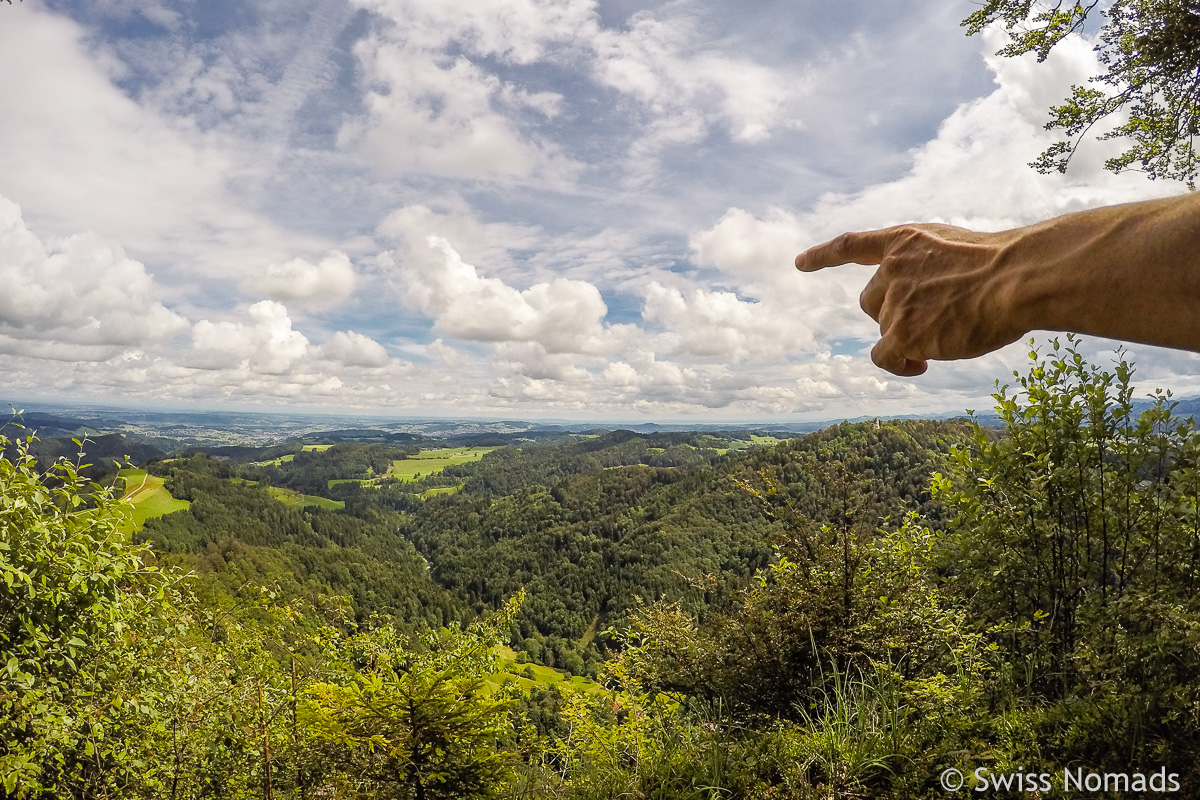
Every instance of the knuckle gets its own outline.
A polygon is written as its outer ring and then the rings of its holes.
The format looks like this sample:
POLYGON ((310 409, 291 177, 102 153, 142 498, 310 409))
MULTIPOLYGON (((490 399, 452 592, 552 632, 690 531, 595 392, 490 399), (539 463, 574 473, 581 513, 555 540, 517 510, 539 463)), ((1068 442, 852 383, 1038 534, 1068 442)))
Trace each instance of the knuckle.
POLYGON ((835 237, 830 243, 829 247, 832 254, 838 257, 844 257, 852 250, 854 233, 844 233, 835 237))
POLYGON ((895 276, 898 271, 898 263, 899 259, 895 253, 889 252, 880 261, 877 271, 877 273, 882 280, 890 282, 895 276))

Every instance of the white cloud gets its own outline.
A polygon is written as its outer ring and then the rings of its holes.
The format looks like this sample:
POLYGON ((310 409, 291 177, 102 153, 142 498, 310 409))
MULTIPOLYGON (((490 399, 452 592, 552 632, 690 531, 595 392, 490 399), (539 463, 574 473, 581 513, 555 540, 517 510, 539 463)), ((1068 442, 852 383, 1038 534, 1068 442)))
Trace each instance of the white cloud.
POLYGON ((562 114, 594 114, 597 109, 567 108, 565 98, 557 92, 525 86, 488 64, 490 60, 512 65, 548 64, 582 73, 581 77, 633 101, 634 108, 608 108, 601 112, 626 129, 634 118, 634 168, 642 171, 665 146, 694 143, 715 128, 723 128, 737 142, 761 142, 778 128, 798 125, 789 115, 789 106, 801 91, 802 80, 722 49, 682 15, 660 18, 645 10, 632 16, 622 29, 603 27, 591 0, 499 0, 489 3, 450 0, 358 0, 393 24, 377 30, 357 45, 356 52, 372 88, 366 100, 367 113, 343 126, 340 143, 394 168, 461 177, 492 179, 539 178, 564 186, 583 169, 553 141, 538 134, 538 118, 553 119, 562 114))
POLYGON ((450 209, 436 211, 424 204, 415 204, 402 207, 390 212, 377 227, 376 232, 381 238, 402 243, 409 257, 421 258, 428 249, 427 237, 431 235, 439 236, 451 243, 463 259, 472 263, 487 263, 495 275, 515 270, 511 253, 517 250, 544 249, 545 237, 540 228, 530 225, 480 221, 466 204, 457 199, 450 203, 450 209))
MULTIPOLYGON (((925 13, 841 25, 832 45, 781 24, 767 47, 745 35, 770 28, 764 20, 722 20, 709 2, 666 2, 619 20, 621 6, 585 0, 357 0, 299 8, 273 2, 253 7, 252 21, 202 35, 184 5, 106 0, 98 13, 71 10, 89 29, 27 0, 2 14, 0 68, 23 79, 0 84, 0 189, 23 203, 24 216, 0 203, 0 367, 11 390, 168 399, 533 414, 554 410, 581 416, 838 414, 897 413, 972 405, 1021 358, 1022 346, 964 364, 936 364, 922 380, 896 379, 875 369, 866 354, 877 328, 856 306, 870 267, 799 275, 790 268, 795 252, 843 231, 925 219, 996 229, 1088 206, 1176 190, 1098 169, 1106 149, 1094 145, 1069 176, 1040 177, 1024 165, 1052 139, 1041 127, 1046 109, 1096 68, 1088 43, 1068 40, 1046 64, 990 58, 996 90, 946 116, 954 57, 912 64, 931 32, 953 25, 952 13, 929 0, 925 13), (128 37, 111 20, 139 14, 184 32, 128 37), (881 175, 867 188, 806 201, 837 176, 881 175), (885 70, 937 91, 935 97, 891 91, 885 70), (903 155, 929 121, 945 117, 936 138, 903 155), (347 33, 364 31, 351 54, 337 52, 347 33), (679 233, 708 225, 691 236, 689 261, 679 233), (266 218, 297 220, 294 235, 266 218)), ((1195 387, 1196 356, 1138 350, 1143 374, 1195 387)), ((819 5, 796 6, 797 21, 819 5)))
POLYGON ((309 342, 303 334, 293 329, 286 307, 274 301, 266 300, 253 304, 247 311, 251 323, 201 320, 194 325, 192 333, 192 346, 185 363, 189 366, 204 369, 231 369, 276 375, 286 372, 299 360, 308 354, 309 342))
POLYGON ((713 122, 720 122, 735 141, 754 142, 769 138, 772 129, 782 124, 794 127, 799 122, 785 118, 786 107, 799 90, 797 79, 742 57, 728 55, 712 47, 698 46, 701 38, 684 17, 661 19, 646 10, 631 17, 625 30, 598 30, 591 45, 596 52, 596 71, 601 82, 639 101, 660 120, 657 137, 680 144, 699 139, 713 122), (701 113, 684 127, 665 123, 701 113))
MULTIPOLYGON (((732 208, 712 227, 693 235, 691 244, 698 263, 713 266, 744 279, 785 275, 796 252, 848 230, 864 230, 911 222, 943 222, 983 230, 1000 230, 1091 207, 1179 193, 1181 186, 1167 182, 1150 183, 1137 174, 1113 175, 1102 170, 1103 159, 1114 145, 1085 144, 1068 175, 1042 175, 1025 165, 1056 139, 1042 127, 1049 104, 1060 101, 1072 83, 1082 83, 1098 70, 1095 55, 1086 41, 1070 36, 1040 65, 1030 56, 1014 59, 987 57, 998 87, 986 97, 962 105, 944 121, 934 139, 913 152, 910 171, 899 179, 871 186, 854 194, 825 196, 809 211, 801 214, 773 208, 760 217, 740 208, 732 208)), ((995 49, 1002 43, 994 33, 985 38, 986 48, 995 49)))
POLYGON ((0 26, 0 74, 21 75, 21 79, 0 82, 0 178, 0 193, 19 200, 28 219, 42 230, 60 234, 87 229, 117 241, 140 259, 153 263, 160 273, 184 265, 174 276, 181 285, 209 277, 228 278, 296 252, 327 249, 329 244, 310 234, 282 230, 229 190, 229 184, 255 170, 255 147, 223 135, 201 133, 189 120, 176 119, 137 103, 114 83, 123 66, 76 22, 41 9, 38 3, 28 2, 5 8, 4 24, 0 26))
POLYGON ((732 292, 716 292, 694 287, 686 292, 653 281, 647 289, 642 316, 645 321, 659 323, 666 330, 660 337, 660 353, 717 358, 730 362, 750 360, 759 363, 811 350, 815 344, 813 333, 793 309, 775 307, 768 303, 743 301, 732 292))
POLYGON ((381 367, 386 366, 390 360, 386 349, 370 337, 349 330, 336 332, 327 343, 316 349, 315 356, 319 358, 337 362, 346 366, 381 367))
POLYGON ((333 251, 316 265, 302 258, 295 258, 282 264, 274 263, 267 266, 261 275, 246 280, 241 284, 244 290, 282 301, 299 301, 309 305, 321 307, 335 305, 350 297, 356 285, 356 275, 349 259, 344 253, 333 251))
POLYGON ((365 100, 366 114, 343 125, 338 142, 394 169, 457 177, 492 179, 543 177, 561 180, 578 169, 551 141, 523 132, 519 117, 530 111, 543 117, 556 115, 560 98, 549 92, 532 92, 498 77, 464 55, 451 55, 449 45, 457 41, 474 51, 522 59, 539 56, 541 38, 530 31, 542 31, 543 9, 530 6, 528 14, 505 15, 491 4, 378 2, 366 4, 397 23, 358 42, 355 50, 371 88, 365 100))
MULTIPOLYGON (((751 296, 771 297, 821 321, 811 325, 820 342, 849 338, 870 341, 878 335, 875 325, 857 310, 857 295, 875 268, 850 266, 802 275, 795 272, 791 264, 797 252, 846 231, 865 230, 909 222, 943 222, 981 230, 999 230, 1090 207, 1177 193, 1181 186, 1148 182, 1138 175, 1112 175, 1100 169, 1105 148, 1086 146, 1068 175, 1040 175, 1025 164, 1055 139, 1041 127, 1048 104, 1062 98, 1070 84, 1084 82, 1097 68, 1095 56, 1087 42, 1073 36, 1059 46, 1048 61, 1039 65, 1028 59, 987 58, 998 86, 990 95, 959 107, 941 126, 935 139, 913 152, 911 170, 897 180, 874 185, 854 194, 825 196, 810 210, 801 214, 773 208, 760 216, 732 207, 711 227, 691 236, 695 263, 723 270, 751 296)), ((984 44, 993 50, 1002 44, 993 33, 984 44)), ((814 388, 828 382, 824 378, 812 377, 814 388)), ((922 385, 930 391, 932 375, 922 385)))
POLYGON ((587 282, 560 278, 547 283, 537 283, 521 292, 498 279, 481 276, 473 265, 466 263, 443 237, 429 236, 424 254, 417 250, 401 264, 403 290, 409 302, 434 321, 435 330, 459 339, 489 342, 514 341, 537 341, 553 352, 595 353, 604 349, 606 333, 602 323, 608 309, 596 287, 587 282))
POLYGON ((129 258, 121 248, 93 234, 78 234, 57 242, 43 243, 25 224, 18 205, 0 196, 0 284, 6 288, 0 294, 0 331, 8 340, 10 348, 15 340, 64 343, 93 346, 80 352, 81 359, 112 354, 97 346, 135 345, 168 337, 187 328, 187 321, 163 305, 156 296, 160 291, 141 263, 129 258))

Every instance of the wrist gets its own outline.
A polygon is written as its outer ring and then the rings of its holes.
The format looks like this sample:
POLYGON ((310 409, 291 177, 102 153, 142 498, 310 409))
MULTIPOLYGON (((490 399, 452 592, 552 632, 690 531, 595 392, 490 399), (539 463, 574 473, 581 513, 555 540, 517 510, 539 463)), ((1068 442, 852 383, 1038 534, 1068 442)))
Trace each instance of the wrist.
POLYGON ((1194 349, 1200 325, 1195 309, 1200 306, 1200 247, 1200 195, 1186 196, 1100 208, 1064 216, 1002 234, 996 260, 997 292, 1017 339, 1032 330, 1068 331, 1194 349))

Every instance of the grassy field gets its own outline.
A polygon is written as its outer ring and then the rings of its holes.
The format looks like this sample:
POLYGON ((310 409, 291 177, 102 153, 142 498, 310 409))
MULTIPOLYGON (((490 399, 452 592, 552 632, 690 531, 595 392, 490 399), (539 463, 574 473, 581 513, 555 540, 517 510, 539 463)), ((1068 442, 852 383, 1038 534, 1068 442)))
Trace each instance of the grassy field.
POLYGON ((754 447, 763 447, 772 446, 786 440, 771 436, 763 436, 751 434, 750 441, 742 440, 731 440, 728 447, 720 448, 717 449, 718 454, 724 455, 732 450, 742 450, 754 447))
MULTIPOLYGON (((260 462, 253 462, 252 466, 280 466, 281 464, 291 462, 294 458, 294 454, 287 454, 278 458, 260 462)), ((323 452, 334 446, 331 444, 314 444, 312 445, 302 445, 302 451, 308 451, 323 452)))
POLYGON ((531 663, 523 664, 517 662, 515 651, 507 647, 496 648, 502 660, 502 671, 494 674, 486 682, 497 690, 501 685, 516 683, 525 694, 534 686, 544 687, 557 684, 560 690, 567 689, 586 691, 595 694, 606 694, 607 690, 600 684, 587 678, 568 674, 551 668, 531 663), (534 678, 532 680, 524 675, 527 668, 534 678))
MULTIPOLYGON (((383 476, 366 479, 335 479, 328 482, 329 487, 342 483, 354 482, 369 486, 377 483, 384 478, 392 478, 404 482, 413 482, 440 472, 446 467, 478 461, 487 453, 499 448, 493 447, 461 447, 457 448, 440 448, 421 451, 416 455, 394 461, 383 476)), ((459 487, 441 487, 422 494, 453 494, 459 487)))
POLYGON ((141 530, 147 519, 157 517, 188 508, 190 504, 186 501, 174 499, 163 485, 163 479, 148 475, 145 470, 135 469, 127 469, 119 471, 118 476, 124 480, 125 489, 121 500, 131 505, 132 516, 121 525, 123 532, 130 533, 141 530))
MULTIPOLYGON (((328 509, 340 510, 344 508, 344 502, 318 496, 304 495, 286 488, 266 486, 266 490, 273 498, 286 505, 295 507, 316 506, 328 509)), ((246 480, 242 478, 228 478, 230 482, 241 485, 258 486, 259 482, 246 480)))
POLYGON ((423 498, 427 498, 442 495, 452 495, 458 492, 462 488, 462 483, 454 486, 441 487, 437 487, 421 492, 419 496, 423 498))
POLYGON ((292 490, 280 487, 266 487, 269 494, 273 497, 286 505, 297 507, 316 506, 323 508, 338 510, 343 509, 346 504, 342 501, 338 501, 318 496, 300 494, 292 490))
POLYGON ((442 448, 422 451, 418 454, 405 459, 394 461, 391 468, 387 474, 402 481, 414 481, 442 471, 445 467, 478 461, 487 453, 498 448, 492 447, 473 447, 469 448, 442 448))

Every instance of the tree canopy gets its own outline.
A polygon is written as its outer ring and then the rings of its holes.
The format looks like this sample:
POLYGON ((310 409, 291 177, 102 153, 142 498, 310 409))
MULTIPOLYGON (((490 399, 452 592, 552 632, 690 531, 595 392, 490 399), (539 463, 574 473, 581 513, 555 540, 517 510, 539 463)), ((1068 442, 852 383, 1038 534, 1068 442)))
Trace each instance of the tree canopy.
POLYGON ((1103 72, 1084 86, 1075 85, 1062 104, 1051 108, 1047 130, 1061 130, 1064 137, 1041 154, 1031 165, 1041 173, 1064 172, 1081 142, 1101 121, 1114 120, 1116 124, 1099 134, 1099 140, 1126 139, 1131 145, 1124 152, 1107 160, 1105 166, 1113 172, 1142 171, 1149 177, 1183 180, 1192 188, 1200 166, 1194 144, 1200 125, 1200 4, 1194 0, 1116 0, 1106 7, 1098 2, 1057 2, 1049 7, 1030 0, 987 0, 962 23, 972 35, 995 23, 1001 25, 1012 39, 998 54, 1011 57, 1033 52, 1043 62, 1053 48, 1071 33, 1083 32, 1098 17, 1102 18, 1095 47, 1103 72))

